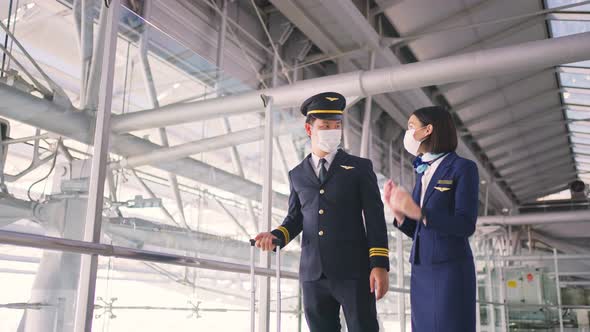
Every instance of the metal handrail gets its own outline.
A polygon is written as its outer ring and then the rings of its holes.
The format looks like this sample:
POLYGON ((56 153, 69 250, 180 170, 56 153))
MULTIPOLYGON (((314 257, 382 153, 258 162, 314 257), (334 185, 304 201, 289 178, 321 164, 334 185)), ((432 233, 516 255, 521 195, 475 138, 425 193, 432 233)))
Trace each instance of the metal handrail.
MULTIPOLYGON (((49 250, 62 251, 73 253, 112 257, 182 266, 187 266, 220 271, 248 274, 250 270, 248 265, 225 262, 207 259, 158 252, 97 243, 32 234, 0 230, 0 243, 5 244, 49 250)), ((257 275, 273 277, 276 270, 256 267, 255 271, 257 275)), ((298 274, 294 272, 281 272, 282 278, 293 279, 298 279, 298 274)))
MULTIPOLYGON (((0 230, 0 244, 4 244, 48 250, 61 251, 80 254, 97 255, 108 257, 114 257, 142 261, 148 261, 158 263, 194 267, 219 271, 248 274, 251 271, 248 265, 213 260, 158 252, 111 245, 100 243, 94 243, 83 241, 46 236, 12 231, 0 230)), ((255 275, 272 277, 276 275, 276 270, 258 267, 255 267, 255 275)), ((281 278, 296 280, 300 279, 298 273, 285 271, 281 271, 281 278)), ((410 293, 410 290, 406 288, 390 287, 388 291, 399 293, 410 293)))

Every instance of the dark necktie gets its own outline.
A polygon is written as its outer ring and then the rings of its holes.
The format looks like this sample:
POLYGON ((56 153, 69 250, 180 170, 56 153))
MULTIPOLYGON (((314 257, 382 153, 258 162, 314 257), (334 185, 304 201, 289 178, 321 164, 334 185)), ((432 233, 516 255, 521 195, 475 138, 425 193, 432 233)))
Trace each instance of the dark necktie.
POLYGON ((320 182, 322 183, 326 180, 327 174, 327 170, 325 166, 326 161, 327 160, 323 158, 318 162, 320 162, 320 166, 319 177, 320 182))

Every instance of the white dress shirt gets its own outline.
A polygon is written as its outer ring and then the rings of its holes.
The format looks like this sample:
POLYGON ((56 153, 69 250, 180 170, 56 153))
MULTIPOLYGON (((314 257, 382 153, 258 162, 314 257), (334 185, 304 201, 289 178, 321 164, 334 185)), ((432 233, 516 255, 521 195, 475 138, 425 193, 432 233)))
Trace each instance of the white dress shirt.
POLYGON ((423 175, 421 179, 421 188, 420 207, 422 207, 426 191, 431 180, 436 170, 442 161, 446 158, 448 154, 441 157, 432 163, 426 170, 423 175))
MULTIPOLYGON (((320 177, 319 176, 320 168, 321 167, 320 163, 320 159, 323 159, 312 152, 310 160, 311 165, 315 172, 316 176, 320 177)), ((338 151, 333 151, 335 152, 330 153, 324 157, 323 157, 326 161, 324 165, 326 169, 326 171, 328 171, 338 151)))

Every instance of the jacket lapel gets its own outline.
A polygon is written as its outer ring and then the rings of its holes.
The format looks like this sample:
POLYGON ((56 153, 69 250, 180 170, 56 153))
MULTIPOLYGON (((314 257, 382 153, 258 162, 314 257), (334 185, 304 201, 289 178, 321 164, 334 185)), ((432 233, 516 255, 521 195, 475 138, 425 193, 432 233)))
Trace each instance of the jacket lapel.
POLYGON ((328 172, 325 180, 323 184, 329 181, 330 178, 336 173, 343 170, 342 166, 341 168, 341 163, 345 161, 347 156, 347 153, 342 150, 338 150, 338 151, 328 170, 328 172))
POLYGON ((452 152, 443 159, 433 175, 429 183, 425 194, 424 199, 422 206, 426 206, 429 197, 433 194, 434 188, 437 184, 440 179, 446 174, 449 168, 457 157, 456 153, 452 152))
POLYGON ((311 158, 311 154, 309 154, 303 161, 303 167, 305 175, 312 181, 312 183, 319 185, 320 183, 318 178, 315 173, 314 169, 313 169, 311 164, 312 160, 311 158))

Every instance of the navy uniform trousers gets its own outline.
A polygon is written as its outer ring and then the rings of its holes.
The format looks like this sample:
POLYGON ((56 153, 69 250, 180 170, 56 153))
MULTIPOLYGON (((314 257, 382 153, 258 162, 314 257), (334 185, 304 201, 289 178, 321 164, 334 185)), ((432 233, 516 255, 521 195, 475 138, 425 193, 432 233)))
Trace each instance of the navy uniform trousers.
MULTIPOLYGON (((446 156, 436 170, 426 190, 422 207, 422 213, 425 217, 427 224, 406 218, 400 227, 395 220, 394 225, 414 240, 410 260, 412 265, 411 284, 412 332, 476 332, 476 273, 468 238, 474 233, 478 207, 479 181, 477 167, 473 162, 458 156, 453 152, 446 156)), ((412 197, 416 203, 420 203, 422 175, 418 175, 412 197)))
POLYGON ((371 269, 377 267, 389 269, 387 234, 383 205, 375 173, 369 160, 353 156, 339 149, 330 166, 325 181, 321 183, 315 173, 309 160, 311 155, 305 159, 289 173, 291 190, 288 213, 282 225, 271 232, 286 244, 300 233, 303 233, 301 245, 300 278, 303 295, 304 312, 311 332, 333 332, 340 331, 340 308, 343 308, 348 330, 352 332, 374 332, 379 330, 376 314, 375 295, 370 292, 369 277, 371 269))
POLYGON ((304 311, 310 331, 315 332, 324 332, 341 331, 340 316, 340 308, 342 307, 346 321, 348 331, 355 332, 365 331, 369 332, 378 331, 378 322, 376 318, 376 306, 374 294, 370 292, 368 274, 366 278, 345 280, 331 280, 325 277, 319 279, 314 281, 304 281, 301 283, 303 294, 304 311))

